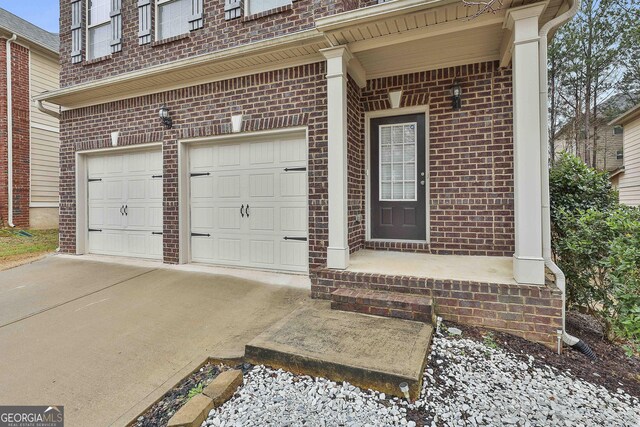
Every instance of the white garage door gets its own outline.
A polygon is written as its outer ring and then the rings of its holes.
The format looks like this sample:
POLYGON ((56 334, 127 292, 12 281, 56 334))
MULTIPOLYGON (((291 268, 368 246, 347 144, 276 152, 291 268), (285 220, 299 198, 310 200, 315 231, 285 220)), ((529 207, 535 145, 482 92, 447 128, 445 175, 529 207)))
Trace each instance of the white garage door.
POLYGON ((192 261, 198 262, 279 270, 305 272, 308 268, 307 217, 307 145, 304 137, 267 137, 262 139, 242 142, 192 146, 190 150, 191 256, 192 261))
POLYGON ((162 259, 162 154, 161 150, 131 152, 124 154, 114 154, 88 157, 88 249, 88 253, 162 259))

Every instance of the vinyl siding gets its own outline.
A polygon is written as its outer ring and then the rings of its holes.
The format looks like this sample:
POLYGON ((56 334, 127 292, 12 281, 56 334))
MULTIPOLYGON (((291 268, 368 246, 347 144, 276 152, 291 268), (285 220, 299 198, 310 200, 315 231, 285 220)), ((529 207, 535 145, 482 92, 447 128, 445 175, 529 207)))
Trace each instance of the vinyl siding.
POLYGON ((640 117, 624 126, 624 162, 625 170, 621 177, 619 182, 620 202, 629 205, 636 206, 640 206, 640 117))
MULTIPOLYGON (((58 193, 59 171, 59 123, 58 119, 41 112, 32 103, 31 108, 31 202, 40 203, 58 203, 59 199, 58 193)), ((31 96, 58 88, 59 68, 57 60, 32 51, 30 55, 31 67, 30 73, 31 96)), ((49 109, 56 110, 54 105, 46 105, 49 109)))

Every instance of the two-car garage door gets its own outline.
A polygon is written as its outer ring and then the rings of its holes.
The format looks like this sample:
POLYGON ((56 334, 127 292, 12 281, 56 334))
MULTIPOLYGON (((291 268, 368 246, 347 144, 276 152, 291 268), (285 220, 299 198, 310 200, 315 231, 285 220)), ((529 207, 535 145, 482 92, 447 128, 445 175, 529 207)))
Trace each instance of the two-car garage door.
POLYGON ((190 192, 191 260, 197 262, 288 271, 306 271, 308 266, 307 219, 307 145, 304 137, 263 137, 259 139, 230 143, 226 142, 204 145, 196 145, 190 148, 190 192))

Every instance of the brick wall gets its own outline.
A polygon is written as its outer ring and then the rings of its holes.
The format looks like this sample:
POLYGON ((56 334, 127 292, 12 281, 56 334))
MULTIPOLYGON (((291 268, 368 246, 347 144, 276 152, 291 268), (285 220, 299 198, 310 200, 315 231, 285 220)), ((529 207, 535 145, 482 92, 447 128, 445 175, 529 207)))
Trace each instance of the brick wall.
POLYGON ((230 132, 230 119, 232 114, 245 114, 244 131, 284 128, 296 126, 307 126, 309 137, 309 228, 310 268, 317 268, 325 264, 327 241, 327 121, 325 62, 258 74, 63 112, 61 120, 61 194, 60 213, 61 251, 75 253, 75 152, 81 150, 110 147, 110 132, 120 130, 119 146, 163 141, 164 177, 164 261, 171 263, 178 263, 178 170, 177 153, 178 139, 218 135, 230 132), (157 116, 157 109, 165 103, 171 111, 174 127, 165 131, 157 116))
POLYGON ((353 79, 349 76, 347 88, 347 143, 348 179, 348 241, 350 253, 363 248, 365 232, 365 179, 364 168, 365 160, 364 133, 364 116, 360 100, 361 91, 353 79))
MULTIPOLYGON (((29 227, 30 169, 30 127, 29 119, 30 115, 29 82, 29 53, 27 48, 13 43, 11 47, 12 57, 12 73, 13 145, 13 222, 16 226, 25 228, 29 227)), ((0 173, 0 225, 6 225, 8 218, 8 170, 7 166, 8 158, 7 145, 8 139, 6 72, 6 39, 0 39, 0 173)))
MULTIPOLYGON (((481 63, 378 79, 370 80, 360 94, 361 113, 355 105, 356 89, 349 87, 351 125, 357 121, 353 116, 369 111, 388 110, 392 116, 387 92, 402 89, 401 107, 428 105, 429 207, 430 244, 364 242, 364 233, 358 226, 350 235, 353 246, 360 247, 427 252, 442 254, 512 256, 514 248, 512 108, 512 81, 510 69, 500 69, 497 62, 481 63), (461 110, 455 112, 451 107, 450 88, 455 78, 461 86, 463 93, 461 110)), ((349 161, 349 176, 362 178, 365 164, 363 155, 352 148, 349 154, 355 154, 349 161)), ((350 192, 350 206, 364 206, 364 178, 351 183, 350 192)), ((352 134, 358 132, 350 127, 352 134)))
POLYGON ((260 14, 258 18, 254 17, 238 18, 227 21, 224 18, 224 0, 203 0, 204 27, 179 37, 168 43, 153 42, 142 46, 138 44, 138 16, 137 1, 122 1, 122 51, 96 61, 87 62, 85 54, 83 63, 71 64, 70 56, 71 46, 71 2, 67 0, 60 0, 60 34, 61 88, 84 82, 124 73, 159 64, 213 52, 313 28, 315 19, 344 11, 356 7, 355 0, 298 0, 274 14, 260 14))
MULTIPOLYGON (((312 298, 330 299, 333 291, 340 288, 355 289, 363 289, 421 295, 433 298, 436 314, 446 320, 504 331, 555 348, 556 342, 556 332, 562 326, 562 296, 559 290, 550 284, 544 286, 485 283, 469 281, 440 280, 405 276, 393 276, 322 269, 312 275, 312 298)), ((390 315, 391 313, 377 312, 381 315, 390 315)))

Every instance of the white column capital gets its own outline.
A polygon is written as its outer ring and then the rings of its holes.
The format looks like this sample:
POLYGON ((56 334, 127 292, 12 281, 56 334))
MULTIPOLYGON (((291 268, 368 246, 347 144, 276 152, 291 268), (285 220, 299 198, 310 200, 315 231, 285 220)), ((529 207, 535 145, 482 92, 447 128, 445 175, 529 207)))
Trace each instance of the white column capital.
POLYGON ((346 64, 353 58, 353 54, 349 50, 348 46, 344 45, 339 45, 341 46, 337 46, 321 49, 320 48, 320 52, 327 60, 331 60, 342 59, 346 64))
POLYGON ((504 27, 513 31, 515 44, 538 39, 538 26, 539 18, 547 6, 547 2, 540 2, 532 4, 509 9, 506 12, 504 27))

